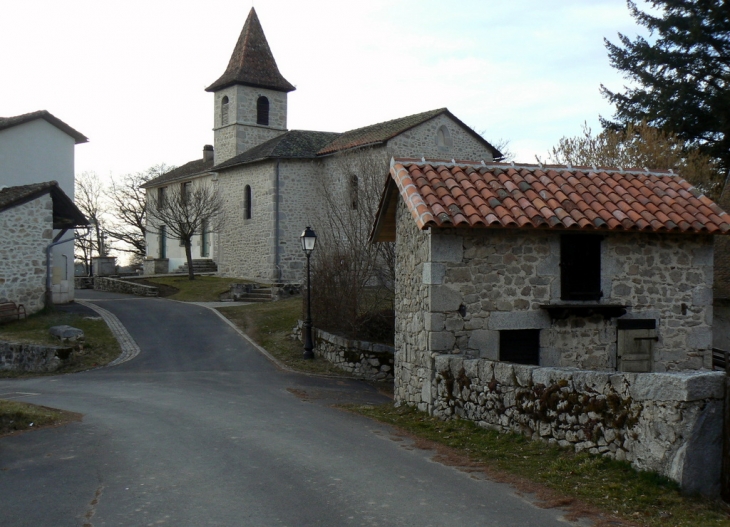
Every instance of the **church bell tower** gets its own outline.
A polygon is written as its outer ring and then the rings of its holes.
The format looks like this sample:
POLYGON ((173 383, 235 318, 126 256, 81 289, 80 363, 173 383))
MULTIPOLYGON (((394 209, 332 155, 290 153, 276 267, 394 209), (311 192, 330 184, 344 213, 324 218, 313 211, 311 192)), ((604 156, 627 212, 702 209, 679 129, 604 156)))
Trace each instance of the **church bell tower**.
POLYGON ((287 93, 296 89, 280 73, 254 8, 251 8, 228 65, 223 75, 205 90, 214 93, 214 121, 215 165, 219 164, 287 131, 287 93))

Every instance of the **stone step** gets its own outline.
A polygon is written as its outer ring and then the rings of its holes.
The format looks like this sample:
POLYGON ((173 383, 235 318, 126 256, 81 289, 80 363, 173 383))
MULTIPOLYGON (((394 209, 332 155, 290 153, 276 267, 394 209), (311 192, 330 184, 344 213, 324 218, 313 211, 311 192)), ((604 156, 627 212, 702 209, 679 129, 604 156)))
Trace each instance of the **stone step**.
MULTIPOLYGON (((210 272, 217 272, 217 264, 211 259, 193 259, 193 270, 195 273, 210 272)), ((182 273, 188 273, 188 266, 186 262, 177 269, 177 272, 182 273)))
POLYGON ((272 301, 272 289, 269 287, 264 287, 253 284, 242 285, 240 287, 232 286, 232 291, 227 294, 233 301, 252 302, 268 302, 272 301))

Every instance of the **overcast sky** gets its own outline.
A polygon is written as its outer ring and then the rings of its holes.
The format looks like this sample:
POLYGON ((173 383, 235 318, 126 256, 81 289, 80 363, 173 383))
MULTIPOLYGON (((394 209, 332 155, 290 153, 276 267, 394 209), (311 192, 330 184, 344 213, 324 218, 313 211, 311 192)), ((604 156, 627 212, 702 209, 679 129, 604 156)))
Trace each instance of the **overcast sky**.
POLYGON ((255 7, 282 75, 298 88, 289 95, 289 128, 338 132, 444 106, 490 140, 507 139, 518 161, 534 162, 536 153, 542 157, 562 136, 579 134, 584 121, 598 128, 598 115, 611 116, 612 110, 599 93, 600 83, 619 90, 626 81, 609 66, 603 39, 617 40, 618 31, 632 37, 639 32, 623 0, 359 0, 123 0, 0 0, 4 24, 0 36, 0 116, 8 117, 44 108, 90 138, 90 143, 76 146, 76 172, 94 171, 105 178, 142 170, 159 163, 179 165, 202 156, 203 144, 213 144, 213 95, 203 90, 224 72, 249 9, 255 7))

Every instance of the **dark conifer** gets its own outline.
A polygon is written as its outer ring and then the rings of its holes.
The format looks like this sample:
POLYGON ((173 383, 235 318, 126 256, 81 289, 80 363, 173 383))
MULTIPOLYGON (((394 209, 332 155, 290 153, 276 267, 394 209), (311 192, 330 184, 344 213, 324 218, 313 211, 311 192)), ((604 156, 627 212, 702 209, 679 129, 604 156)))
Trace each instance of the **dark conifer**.
POLYGON ((635 20, 650 31, 649 39, 640 36, 633 40, 619 33, 620 45, 605 41, 611 64, 635 84, 631 87, 624 87, 623 92, 615 92, 601 85, 602 94, 617 107, 613 121, 604 120, 603 126, 615 128, 643 121, 675 134, 689 146, 695 146, 716 159, 726 173, 730 167, 730 30, 730 3, 723 0, 650 0, 654 12, 642 12, 633 1, 626 2, 635 20))

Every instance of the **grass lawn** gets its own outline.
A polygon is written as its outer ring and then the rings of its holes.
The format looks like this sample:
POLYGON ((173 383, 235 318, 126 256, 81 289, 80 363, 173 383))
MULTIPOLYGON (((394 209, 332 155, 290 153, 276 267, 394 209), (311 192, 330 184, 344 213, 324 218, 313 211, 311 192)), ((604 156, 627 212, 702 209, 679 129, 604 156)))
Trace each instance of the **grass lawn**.
POLYGON ((337 368, 327 361, 321 358, 306 360, 302 359, 303 352, 302 343, 291 338, 292 331, 300 317, 302 302, 301 296, 275 302, 257 303, 244 306, 226 307, 218 309, 222 314, 281 362, 294 369, 304 372, 343 376, 347 376, 347 373, 337 368))
MULTIPOLYGON (((219 301, 222 293, 229 291, 231 284, 238 283, 246 283, 246 280, 234 278, 227 278, 211 276, 197 276, 192 281, 186 276, 156 277, 142 280, 145 284, 152 285, 160 284, 177 289, 176 293, 169 295, 163 295, 168 298, 181 301, 196 302, 208 302, 219 301)), ((134 279, 127 279, 133 282, 134 279)))
POLYGON ((49 373, 29 372, 0 371, 0 377, 22 377, 76 372, 86 370, 106 364, 118 357, 121 352, 120 346, 103 320, 91 320, 77 314, 72 314, 59 311, 43 312, 34 314, 25 319, 3 323, 0 327, 0 340, 42 344, 59 345, 59 341, 49 334, 48 330, 51 326, 62 325, 68 325, 84 330, 85 340, 83 353, 74 352, 70 358, 57 370, 49 373))
POLYGON ((653 473, 637 472, 627 463, 558 448, 514 434, 502 434, 481 428, 472 422, 463 420, 443 421, 408 407, 395 408, 392 404, 377 406, 348 406, 347 409, 395 426, 416 439, 416 446, 437 449, 436 460, 471 471, 483 471, 496 480, 511 483, 524 492, 535 493, 548 504, 560 505, 580 514, 594 508, 602 514, 605 522, 596 525, 617 525, 610 522, 610 517, 623 519, 625 525, 698 527, 707 526, 730 526, 728 508, 722 504, 698 497, 683 496, 674 482, 653 473))
POLYGON ((11 434, 15 432, 30 429, 35 429, 50 426, 57 426, 81 419, 81 415, 73 412, 69 412, 31 404, 8 400, 0 400, 0 437, 11 434))

